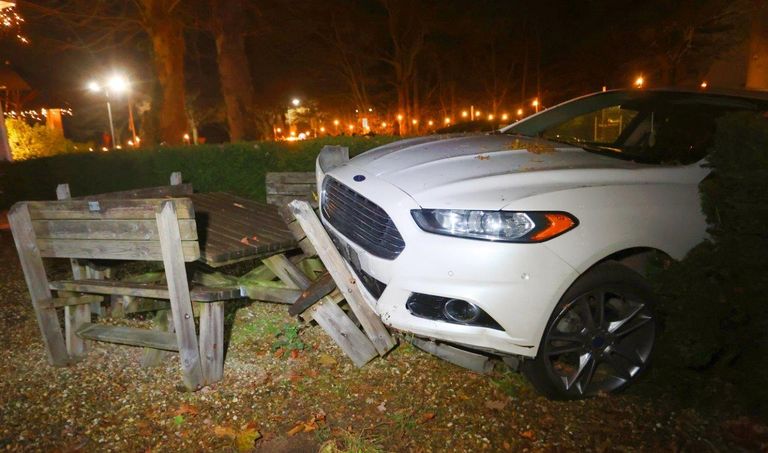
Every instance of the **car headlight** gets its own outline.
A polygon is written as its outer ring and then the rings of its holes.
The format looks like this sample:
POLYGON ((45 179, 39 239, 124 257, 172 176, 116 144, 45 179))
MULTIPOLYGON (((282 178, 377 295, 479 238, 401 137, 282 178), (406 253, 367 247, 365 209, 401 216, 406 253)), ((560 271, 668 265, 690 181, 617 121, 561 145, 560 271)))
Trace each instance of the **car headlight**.
POLYGON ((578 226, 578 220, 570 214, 563 212, 545 212, 535 211, 525 212, 503 211, 460 210, 448 209, 420 209, 410 211, 419 228, 432 233, 466 238, 507 242, 542 242, 560 235, 578 226))

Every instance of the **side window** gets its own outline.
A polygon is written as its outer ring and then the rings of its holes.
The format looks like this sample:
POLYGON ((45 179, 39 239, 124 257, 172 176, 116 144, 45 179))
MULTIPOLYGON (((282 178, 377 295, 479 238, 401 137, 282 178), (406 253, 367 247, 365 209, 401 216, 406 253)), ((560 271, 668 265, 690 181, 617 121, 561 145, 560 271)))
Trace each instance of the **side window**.
POLYGON ((675 106, 665 111, 657 111, 655 124, 656 132, 654 143, 645 152, 647 157, 659 162, 669 164, 689 164, 697 161, 704 157, 712 143, 716 129, 716 119, 723 113, 721 109, 716 109, 706 106, 675 106))
POLYGON ((543 132, 543 138, 574 143, 584 143, 604 145, 613 145, 624 130, 637 115, 637 111, 623 108, 619 106, 612 106, 600 110, 575 117, 543 132))

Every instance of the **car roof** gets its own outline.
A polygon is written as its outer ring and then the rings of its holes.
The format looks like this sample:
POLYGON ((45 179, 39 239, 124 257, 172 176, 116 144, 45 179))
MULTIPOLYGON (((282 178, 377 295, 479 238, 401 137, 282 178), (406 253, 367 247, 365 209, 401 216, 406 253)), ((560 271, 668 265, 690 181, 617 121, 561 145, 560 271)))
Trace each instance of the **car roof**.
POLYGON ((717 88, 679 87, 661 87, 657 88, 637 89, 624 89, 608 90, 608 92, 622 92, 643 91, 666 94, 688 94, 700 96, 707 96, 726 97, 753 100, 762 103, 768 103, 768 90, 754 90, 730 88, 717 88))

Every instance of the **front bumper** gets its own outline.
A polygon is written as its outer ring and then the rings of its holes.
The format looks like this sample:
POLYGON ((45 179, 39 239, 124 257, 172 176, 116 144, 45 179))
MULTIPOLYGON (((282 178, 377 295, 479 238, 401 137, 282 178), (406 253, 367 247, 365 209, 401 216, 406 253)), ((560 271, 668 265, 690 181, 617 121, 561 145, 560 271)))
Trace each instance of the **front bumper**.
POLYGON ((411 197, 396 187, 349 164, 332 170, 332 176, 378 205, 388 213, 405 241, 405 249, 393 260, 378 258, 344 236, 323 218, 323 222, 331 234, 356 253, 358 259, 354 266, 387 285, 378 300, 365 290, 367 301, 388 326, 417 335, 499 353, 535 356, 544 327, 560 297, 577 276, 576 271, 542 244, 525 244, 503 243, 449 237, 424 232, 413 221, 410 210, 422 208, 411 197), (437 321, 414 316, 405 306, 412 292, 466 300, 480 307, 502 326, 502 330, 437 321), (365 175, 364 181, 354 181, 354 175, 365 175))

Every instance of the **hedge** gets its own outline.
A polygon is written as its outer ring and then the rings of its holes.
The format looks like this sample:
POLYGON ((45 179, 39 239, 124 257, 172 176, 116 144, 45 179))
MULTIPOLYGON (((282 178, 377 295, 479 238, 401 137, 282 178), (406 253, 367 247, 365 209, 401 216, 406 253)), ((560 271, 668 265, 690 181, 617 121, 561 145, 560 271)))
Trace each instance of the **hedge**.
POLYGON ((673 372, 666 379, 673 380, 678 396, 696 403, 714 403, 731 396, 740 401, 747 412, 768 416, 768 365, 768 240, 768 119, 759 114, 741 113, 720 118, 715 143, 708 160, 713 170, 700 186, 704 212, 710 225, 711 239, 694 248, 684 260, 659 273, 655 280, 662 299, 661 309, 665 315, 666 326, 659 350, 660 367, 673 372), (705 379, 703 385, 696 385, 688 379, 705 379), (675 369, 689 373, 674 374, 675 369))
POLYGON ((54 199, 56 184, 69 183, 72 194, 76 196, 167 184, 171 171, 181 171, 185 182, 191 182, 197 192, 226 191, 261 201, 265 199, 265 173, 275 171, 313 171, 316 155, 325 144, 336 144, 349 147, 351 156, 394 140, 393 136, 359 137, 340 136, 296 142, 267 142, 171 147, 72 154, 0 164, 0 209, 6 209, 16 201, 54 199))

